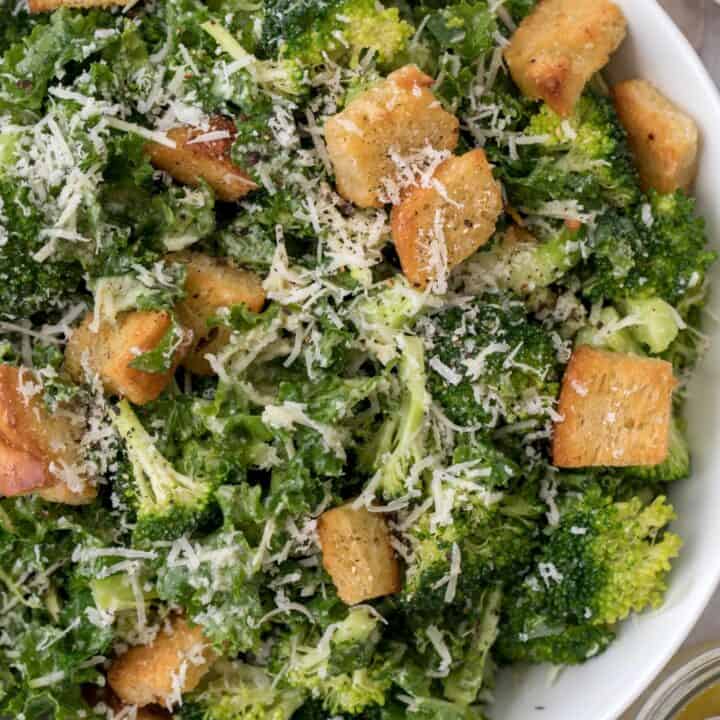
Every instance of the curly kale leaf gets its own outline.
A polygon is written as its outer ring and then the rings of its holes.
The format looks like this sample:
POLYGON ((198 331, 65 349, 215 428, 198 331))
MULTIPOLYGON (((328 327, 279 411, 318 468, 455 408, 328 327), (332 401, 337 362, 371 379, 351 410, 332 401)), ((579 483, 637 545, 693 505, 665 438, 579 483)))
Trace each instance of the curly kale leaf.
POLYGON ((53 13, 48 24, 37 24, 30 33, 14 44, 6 51, 0 62, 0 113, 6 113, 21 119, 40 111, 45 101, 48 86, 53 79, 61 75, 65 66, 71 63, 80 63, 97 53, 112 41, 112 34, 97 34, 97 30, 110 30, 116 26, 117 20, 109 13, 102 11, 91 11, 85 15, 64 8, 53 13))

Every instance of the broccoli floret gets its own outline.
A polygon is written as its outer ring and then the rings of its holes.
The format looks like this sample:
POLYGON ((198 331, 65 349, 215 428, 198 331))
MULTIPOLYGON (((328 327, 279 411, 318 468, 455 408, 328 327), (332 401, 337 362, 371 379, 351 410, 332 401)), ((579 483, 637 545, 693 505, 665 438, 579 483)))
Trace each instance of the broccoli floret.
POLYGON ((586 210, 600 207, 604 204, 625 208, 638 200, 640 191, 625 132, 618 120, 610 99, 589 90, 579 100, 572 116, 565 120, 545 105, 532 117, 525 131, 528 136, 546 138, 543 142, 519 147, 517 160, 503 160, 499 170, 512 205, 532 210, 539 209, 545 202, 576 200, 586 210))
POLYGON ((580 245, 586 236, 586 228, 571 230, 563 224, 549 232, 540 228, 537 235, 515 227, 500 236, 494 244, 487 249, 476 254, 470 261, 473 275, 482 275, 491 287, 510 290, 520 295, 527 295, 540 288, 544 288, 557 281, 581 260, 580 245))
POLYGON ((33 206, 26 189, 20 188, 11 180, 0 177, 0 241, 0 300, 1 314, 7 317, 28 317, 64 304, 79 292, 82 285, 83 273, 82 266, 76 260, 51 257, 44 261, 36 260, 34 256, 46 242, 40 232, 44 225, 43 220, 33 206))
POLYGON ((498 644, 499 656, 506 661, 528 660, 533 662, 574 663, 581 662, 604 649, 613 637, 612 626, 632 612, 658 606, 662 602, 671 559, 677 555, 681 542, 678 536, 664 529, 674 517, 673 509, 661 495, 645 508, 638 498, 615 503, 596 492, 590 492, 566 506, 557 527, 551 528, 537 563, 537 571, 526 578, 522 587, 508 593, 498 644))
POLYGON ((421 311, 427 301, 427 294, 415 289, 401 276, 395 276, 384 285, 369 292, 367 296, 362 296, 354 303, 351 313, 351 317, 359 333, 360 339, 375 356, 385 365, 396 359, 400 350, 398 339, 404 337, 398 332, 407 328, 414 319, 421 311))
POLYGON ((466 475, 459 474, 456 481, 476 485, 476 491, 458 492, 449 518, 424 515, 408 532, 413 554, 406 568, 406 579, 400 596, 401 608, 411 626, 420 627, 435 620, 448 609, 448 601, 476 598, 491 584, 514 581, 517 576, 528 569, 538 540, 536 524, 542 510, 536 500, 521 493, 496 495, 484 485, 486 467, 479 465, 464 468, 466 475))
POLYGON ((249 73, 255 83, 271 91, 285 95, 292 96, 301 95, 305 89, 305 76, 299 64, 293 60, 259 60, 245 50, 231 32, 221 25, 212 21, 207 21, 200 26, 217 42, 220 47, 236 61, 244 63, 244 67, 249 73))
POLYGON ((681 421, 676 417, 672 417, 670 428, 668 455, 663 462, 654 466, 639 466, 625 469, 627 475, 647 481, 651 485, 658 483, 672 482, 678 480, 687 478, 690 473, 690 452, 689 445, 681 426, 681 421))
POLYGON ((332 714, 357 713, 370 706, 384 704, 386 694, 393 683, 393 674, 389 667, 395 663, 397 651, 392 648, 387 654, 379 648, 381 619, 366 606, 358 606, 348 610, 346 617, 339 622, 329 625, 316 645, 299 645, 294 652, 288 648, 286 680, 291 687, 308 692, 314 697, 322 699, 323 707, 332 714))
POLYGON ((380 65, 389 65, 405 48, 414 31, 411 25, 401 19, 397 7, 386 8, 374 0, 273 0, 266 4, 266 13, 262 31, 262 45, 269 54, 297 60, 304 64, 314 65, 324 63, 327 57, 335 62, 356 65, 363 50, 373 50, 380 65))
POLYGON ((180 714, 182 720, 198 718, 205 720, 289 720, 306 699, 304 691, 283 687, 277 687, 265 669, 238 661, 221 660, 214 665, 210 676, 203 683, 200 689, 188 696, 180 714))
POLYGON ((588 345, 616 352, 644 355, 642 348, 632 332, 631 323, 635 322, 632 318, 627 324, 615 308, 609 306, 604 308, 595 316, 591 316, 591 323, 580 329, 575 338, 575 345, 588 345))
POLYGON ((706 249, 707 239, 704 221, 695 215, 695 201, 681 192, 664 195, 651 191, 646 202, 627 211, 610 211, 599 218, 591 244, 591 254, 586 269, 587 278, 582 290, 593 302, 604 298, 619 302, 631 298, 647 298, 658 297, 681 310, 683 298, 703 287, 705 274, 716 258, 716 253, 706 249))
POLYGON ((449 419, 457 425, 491 427, 497 425, 501 418, 509 422, 546 415, 557 395, 558 370, 552 334, 527 317, 525 305, 510 295, 484 295, 463 305, 453 306, 418 322, 418 330, 423 334, 427 348, 429 372, 428 387, 434 401, 439 404, 449 419))
POLYGON ((114 420, 115 426, 124 442, 132 468, 133 479, 131 490, 137 513, 137 523, 135 534, 138 539, 173 539, 198 526, 210 508, 214 489, 211 483, 199 481, 178 472, 162 455, 128 402, 124 400, 119 403, 118 412, 114 420))
MULTIPOLYGON (((95 605, 100 610, 106 612, 119 612, 137 609, 138 601, 134 587, 126 573, 118 573, 105 578, 91 580, 89 584, 95 605)), ((157 597, 157 593, 153 589, 147 590, 143 583, 143 596, 146 603, 157 597)))
POLYGON ((676 338, 683 323, 680 318, 679 314, 671 305, 660 298, 630 298, 623 302, 621 306, 627 317, 634 319, 634 324, 630 326, 630 331, 637 341, 647 347, 650 353, 657 354, 664 352, 676 338))
POLYGON ((443 683, 445 697, 461 705, 470 705, 475 702, 482 687, 487 684, 487 676, 490 663, 488 662, 490 650, 497 637, 499 616, 502 594, 500 590, 494 589, 487 592, 483 599, 481 616, 470 634, 466 651, 463 656, 458 667, 454 668, 443 683))
POLYGON ((377 487, 385 497, 398 497, 406 492, 406 482, 411 467, 426 456, 424 437, 424 422, 429 400, 426 388, 424 349, 422 341, 418 337, 401 336, 401 356, 398 363, 398 377, 401 394, 398 407, 390 407, 386 419, 369 443, 359 450, 360 467, 375 474, 377 487))

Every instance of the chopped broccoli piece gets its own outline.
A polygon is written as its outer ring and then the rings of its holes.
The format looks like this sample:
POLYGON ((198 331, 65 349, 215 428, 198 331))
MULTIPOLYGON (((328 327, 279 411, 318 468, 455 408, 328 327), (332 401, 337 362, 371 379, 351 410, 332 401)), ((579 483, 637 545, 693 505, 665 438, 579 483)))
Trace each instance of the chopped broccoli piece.
POLYGON ((622 305, 626 315, 636 319, 636 323, 631 326, 630 331, 637 341, 646 346, 650 353, 657 354, 664 352, 670 346, 677 336, 682 322, 679 313, 665 301, 659 298, 628 298, 622 305))
POLYGON ((424 422, 429 400, 426 388, 424 349, 422 341, 417 337, 403 336, 401 342, 401 356, 398 363, 398 377, 401 388, 400 406, 390 406, 387 417, 370 442, 360 449, 359 457, 362 468, 376 474, 377 487, 385 497, 398 497, 406 492, 406 481, 411 467, 425 457, 424 432, 424 422))
POLYGON ((539 539, 536 524, 543 511, 535 499, 522 493, 498 495, 484 484, 484 468, 481 464, 464 469, 467 474, 458 476, 457 480, 476 485, 476 489, 458 493, 449 519, 425 515, 408 531, 413 550, 406 572, 405 582, 400 596, 401 608, 411 626, 420 627, 434 621, 446 610, 454 611, 447 603, 455 598, 460 602, 476 597, 490 585, 500 582, 511 582, 529 567, 539 539), (453 574, 459 565, 461 571, 453 581, 453 574), (456 585, 453 592, 451 581, 456 585))
POLYGON ((501 591, 494 589, 489 591, 483 599, 481 617, 472 631, 467 648, 459 666, 455 668, 443 682, 445 696, 452 701, 462 705, 472 705, 477 699, 479 692, 487 682, 488 665, 490 650, 497 637, 500 608, 502 597, 501 591))
MULTIPOLYGON (((132 584, 126 573, 119 573, 108 577, 91 580, 89 584, 96 607, 105 612, 119 612, 137 609, 138 601, 132 584)), ((153 589, 149 591, 143 587, 143 598, 146 603, 158 596, 153 589)))
POLYGON ((493 288, 511 290, 519 295, 527 295, 540 288, 544 288, 556 282, 581 261, 580 245, 586 236, 586 228, 572 230, 563 225, 549 232, 543 230, 536 236, 519 228, 512 228, 503 235, 492 245, 476 254, 470 262, 473 274, 482 274, 493 288))
POLYGON ((490 427, 497 425, 501 418, 508 422, 546 415, 556 396, 558 373, 555 349, 551 333, 527 317, 524 304, 511 296, 498 294, 484 296, 462 305, 452 306, 418 322, 418 329, 423 334, 427 348, 429 372, 428 385, 431 395, 452 422, 465 427, 479 426, 490 427))
POLYGON ((325 62, 326 58, 353 66, 358 63, 362 50, 373 50, 381 64, 386 65, 402 52, 413 33, 412 26, 400 18, 399 10, 394 7, 386 8, 374 0, 271 0, 266 6, 266 13, 262 31, 262 45, 269 54, 297 60, 304 64, 315 65, 325 62))
POLYGON ((370 350, 385 365, 397 358, 400 348, 398 340, 404 337, 398 332, 406 329, 421 311, 427 302, 427 296, 422 292, 414 288, 402 277, 394 277, 378 289, 373 289, 365 296, 361 296, 353 306, 351 316, 361 338, 370 350))
POLYGON ((658 465, 627 468, 624 472, 629 476, 641 479, 651 484, 671 482, 686 478, 690 475, 690 450, 689 445, 681 426, 681 422, 677 417, 673 417, 671 421, 668 454, 665 460, 658 465))
POLYGON ((499 657, 506 661, 528 660, 533 662, 574 663, 581 662, 604 649, 613 637, 612 626, 633 611, 639 612, 649 607, 656 607, 662 602, 671 559, 677 555, 681 542, 679 537, 664 529, 675 516, 672 508, 661 495, 645 508, 638 498, 615 503, 595 492, 588 492, 564 508, 558 527, 552 527, 538 559, 537 571, 528 577, 516 594, 508 592, 498 644, 499 657))
POLYGON ((576 345, 588 345, 616 352, 644 355, 642 348, 633 333, 630 324, 636 321, 632 318, 626 323, 614 307, 606 307, 600 311, 590 324, 580 329, 575 339, 576 345))
POLYGON ((214 489, 211 483, 196 480, 180 473, 162 455, 128 402, 124 400, 119 403, 119 411, 115 418, 115 425, 124 442, 131 465, 133 478, 130 490, 137 510, 137 524, 135 532, 138 539, 158 539, 171 540, 198 526, 210 508, 214 489))
POLYGON ((546 202, 574 200, 586 210, 595 209, 607 204, 616 207, 626 207, 636 202, 640 194, 637 174, 634 168, 625 132, 618 120, 610 99, 588 89, 579 101, 572 116, 565 120, 545 105, 533 116, 525 130, 525 135, 547 139, 543 142, 518 147, 518 160, 509 159, 503 153, 499 172, 513 206, 539 211, 546 202))
POLYGON ((591 256, 588 261, 583 292, 593 301, 604 299, 619 301, 631 298, 648 298, 657 297, 682 310, 683 298, 703 287, 706 272, 716 258, 716 253, 707 249, 707 237, 703 220, 695 215, 695 201, 681 192, 664 195, 651 191, 646 202, 625 212, 617 210, 606 213, 600 217, 591 244, 591 256))
POLYGON ((83 270, 79 263, 69 258, 52 257, 42 262, 33 256, 46 243, 40 232, 43 227, 43 220, 33 206, 26 189, 17 187, 14 181, 0 177, 0 215, 2 222, 0 229, 0 240, 6 233, 5 242, 0 242, 0 314, 9 317, 28 317, 55 306, 59 307, 79 293, 82 284, 83 270))
POLYGON ((302 94, 304 90, 304 76, 299 65, 291 60, 272 61, 268 60, 259 60, 245 50, 235 37, 224 26, 212 21, 207 21, 200 26, 217 42, 219 46, 237 62, 241 62, 259 85, 282 94, 292 96, 302 94))
POLYGON ((208 679, 204 681, 200 689, 188 696, 180 715, 181 720, 199 718, 206 720, 289 720, 306 699, 304 691, 282 687, 276 687, 272 677, 265 669, 238 661, 219 660, 214 666, 208 679))
POLYGON ((282 658, 288 663, 286 680, 291 687, 306 691, 314 697, 321 698, 324 708, 332 714, 349 713, 358 713, 370 706, 384 704, 386 694, 393 683, 393 673, 389 670, 395 661, 396 650, 390 650, 387 655, 379 646, 380 635, 379 628, 381 619, 366 606, 360 606, 349 609, 344 619, 330 625, 315 646, 302 644, 293 652, 288 648, 289 658, 282 658))

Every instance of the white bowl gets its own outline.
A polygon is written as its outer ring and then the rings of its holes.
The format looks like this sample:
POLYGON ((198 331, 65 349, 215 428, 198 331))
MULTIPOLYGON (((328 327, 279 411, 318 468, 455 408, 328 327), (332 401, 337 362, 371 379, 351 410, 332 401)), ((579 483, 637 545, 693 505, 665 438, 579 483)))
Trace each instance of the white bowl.
MULTIPOLYGON (((669 494, 679 516, 672 529, 681 535, 685 543, 670 578, 670 585, 665 605, 660 610, 629 618, 620 628, 619 636, 604 654, 578 667, 565 669, 553 680, 547 666, 503 671, 498 680, 497 701, 489 713, 493 720, 614 720, 637 698, 684 641, 709 600, 720 576, 720 411, 720 325, 707 316, 705 331, 715 339, 691 386, 686 409, 693 452, 693 478, 675 485, 669 494)), ((636 77, 648 79, 695 117, 702 134, 701 164, 696 188, 699 210, 706 217, 712 245, 720 249, 720 95, 692 48, 655 0, 616 0, 625 12, 629 23, 629 37, 611 63, 609 78, 614 81, 636 77)), ((720 272, 716 272, 710 310, 720 319, 720 272)))

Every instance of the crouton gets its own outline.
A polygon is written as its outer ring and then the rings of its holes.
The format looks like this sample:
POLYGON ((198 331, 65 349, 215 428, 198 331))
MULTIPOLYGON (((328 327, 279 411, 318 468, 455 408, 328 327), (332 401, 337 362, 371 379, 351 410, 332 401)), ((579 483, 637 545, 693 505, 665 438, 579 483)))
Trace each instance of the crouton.
POLYGON ((607 64, 610 56, 619 46, 626 35, 627 23, 621 11, 611 0, 542 0, 530 15, 525 18, 515 32, 504 52, 511 75, 522 92, 530 98, 543 100, 558 114, 566 116, 571 113, 588 80, 607 64))
POLYGON ((416 187, 409 192, 400 204, 393 208, 391 219, 392 234, 404 273, 411 282, 423 287, 440 272, 446 272, 470 256, 491 237, 503 206, 501 190, 493 175, 483 150, 477 149, 460 156, 453 156, 440 165, 434 175, 432 187, 416 187), (441 247, 433 247, 439 243, 441 247))
POLYGON ((175 616, 170 622, 170 626, 160 631, 153 642, 149 645, 133 647, 113 661, 108 672, 108 681, 112 689, 124 704, 142 707, 153 704, 163 705, 169 708, 181 699, 178 694, 189 692, 196 688, 214 660, 214 653, 203 638, 200 626, 191 627, 181 616, 175 616))
POLYGON ((80 443, 83 429, 81 418, 62 406, 54 413, 50 413, 43 403, 40 384, 28 370, 0 363, 0 496, 16 496, 35 492, 50 501, 76 505, 89 502, 95 497, 96 489, 84 473, 81 457, 80 443))
POLYGON ((553 442, 553 461, 556 466, 568 468, 598 466, 656 465, 665 460, 668 450, 672 392, 676 384, 670 362, 599 350, 581 345, 573 353, 564 375, 558 409, 562 419, 555 424, 553 442))
POLYGON ((119 6, 126 6, 133 0, 28 0, 29 9, 31 13, 51 12, 62 7, 77 8, 89 8, 119 6))
POLYGON ((400 588, 400 569, 390 541, 390 534, 383 517, 364 508, 354 510, 349 504, 326 511, 320 516, 317 527, 321 546, 324 566, 332 578, 339 596, 346 604, 351 605, 374 598, 398 592, 400 588))
POLYGON ((338 192, 346 199, 361 207, 380 207, 388 200, 385 184, 396 184, 398 169, 391 156, 391 151, 401 156, 428 147, 438 151, 452 151, 458 143, 459 124, 457 118, 444 110, 429 88, 434 80, 410 64, 390 74, 383 82, 354 99, 343 111, 328 119, 325 125, 325 137, 330 158, 335 171, 338 192))
POLYGON ((65 362, 67 370, 76 381, 81 382, 86 379, 86 368, 97 374, 108 394, 125 396, 134 404, 144 404, 156 399, 171 380, 175 369, 186 353, 192 338, 192 331, 186 331, 185 336, 175 350, 172 368, 166 372, 152 373, 133 368, 130 364, 139 355, 157 347, 171 326, 171 316, 165 312, 134 311, 120 314, 114 323, 106 320, 100 321, 96 332, 93 314, 88 313, 79 327, 75 329, 66 347, 65 362))
POLYGON ((253 312, 261 311, 265 301, 265 295, 260 278, 252 272, 237 267, 227 260, 192 252, 183 252, 168 256, 168 261, 185 263, 186 267, 186 298, 175 308, 181 324, 193 331, 193 343, 182 364, 191 371, 203 375, 211 375, 213 372, 205 356, 216 353, 227 344, 231 330, 222 327, 208 328, 207 320, 216 315, 221 308, 228 308, 238 304, 244 304, 253 312))
POLYGON ((695 178, 697 170, 699 135, 697 126, 692 119, 652 85, 644 80, 632 80, 616 85, 613 89, 613 98, 621 123, 626 130, 644 190, 654 189, 661 193, 669 193, 679 189, 689 190, 695 178))
POLYGON ((202 179, 211 186, 219 199, 226 201, 237 201, 258 187, 242 169, 232 162, 230 152, 237 132, 234 123, 227 118, 217 117, 211 122, 209 131, 188 127, 177 127, 167 131, 167 137, 176 143, 175 148, 153 142, 146 145, 146 150, 154 166, 169 173, 178 182, 196 187, 202 179), (202 141, 202 137, 210 132, 223 133, 224 137, 214 140, 202 141))

